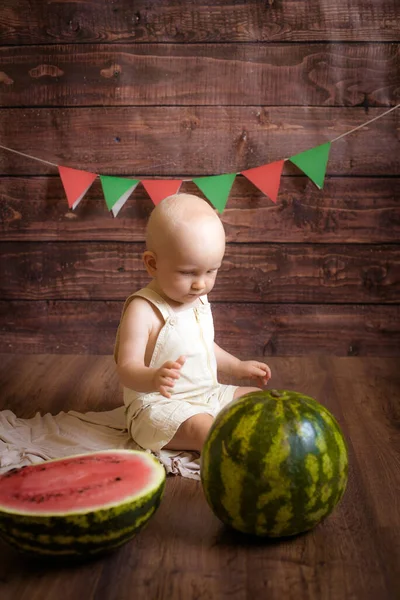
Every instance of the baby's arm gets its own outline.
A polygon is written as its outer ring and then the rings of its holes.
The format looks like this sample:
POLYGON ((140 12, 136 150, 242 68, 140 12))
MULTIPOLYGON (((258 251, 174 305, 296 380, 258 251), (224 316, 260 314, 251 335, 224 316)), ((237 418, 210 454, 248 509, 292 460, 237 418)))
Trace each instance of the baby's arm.
POLYGON ((233 377, 241 379, 257 379, 261 385, 265 385, 271 377, 271 371, 268 365, 264 363, 256 361, 242 361, 227 352, 221 348, 214 342, 214 348, 218 370, 233 377))
POLYGON ((218 371, 222 372, 230 376, 235 376, 235 372, 239 365, 241 361, 237 358, 227 352, 220 347, 214 342, 214 349, 217 365, 218 371))
POLYGON ((124 386, 139 392, 146 393, 158 391, 167 398, 171 397, 170 391, 174 386, 174 381, 180 377, 179 370, 185 361, 185 357, 180 357, 175 361, 168 361, 160 368, 150 368, 145 365, 145 353, 152 327, 152 320, 153 316, 152 309, 148 302, 141 298, 134 298, 127 308, 120 326, 118 355, 117 360, 117 371, 120 381, 124 386))

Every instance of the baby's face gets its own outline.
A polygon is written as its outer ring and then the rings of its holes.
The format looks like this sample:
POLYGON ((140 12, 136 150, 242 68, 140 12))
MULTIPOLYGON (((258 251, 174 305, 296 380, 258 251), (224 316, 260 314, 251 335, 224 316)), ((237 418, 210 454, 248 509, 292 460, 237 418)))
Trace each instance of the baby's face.
POLYGON ((225 247, 225 239, 220 235, 215 235, 205 227, 201 227, 194 231, 187 230, 161 255, 157 257, 157 267, 156 282, 164 294, 170 299, 180 304, 189 304, 195 301, 198 297, 209 293, 214 286, 217 273, 223 258, 225 247))

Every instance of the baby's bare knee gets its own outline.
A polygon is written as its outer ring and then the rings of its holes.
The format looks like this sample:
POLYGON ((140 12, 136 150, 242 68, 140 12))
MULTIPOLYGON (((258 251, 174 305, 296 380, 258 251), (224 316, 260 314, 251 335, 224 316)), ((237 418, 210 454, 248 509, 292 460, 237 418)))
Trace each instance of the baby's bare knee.
POLYGON ((213 421, 213 417, 208 414, 203 413, 192 416, 181 424, 173 438, 165 447, 166 449, 183 450, 194 450, 201 451, 213 421))
POLYGON ((193 438, 206 437, 211 427, 213 421, 213 417, 208 414, 197 414, 190 418, 181 425, 186 426, 188 435, 193 438))

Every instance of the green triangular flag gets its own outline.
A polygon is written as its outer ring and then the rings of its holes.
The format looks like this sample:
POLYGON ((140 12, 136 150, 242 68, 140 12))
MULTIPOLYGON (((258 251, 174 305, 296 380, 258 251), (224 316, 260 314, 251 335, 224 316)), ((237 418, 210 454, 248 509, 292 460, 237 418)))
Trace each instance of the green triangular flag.
POLYGON ((230 191, 236 177, 236 173, 231 174, 226 174, 214 176, 197 178, 193 179, 193 181, 209 200, 218 211, 222 213, 226 205, 230 191))
POLYGON ((110 176, 104 176, 100 175, 101 182, 105 199, 108 209, 112 211, 115 218, 118 213, 138 184, 139 180, 128 179, 110 176))
POLYGON ((331 143, 329 142, 318 146, 289 158, 289 160, 305 173, 317 186, 321 190, 323 187, 327 165, 331 143))

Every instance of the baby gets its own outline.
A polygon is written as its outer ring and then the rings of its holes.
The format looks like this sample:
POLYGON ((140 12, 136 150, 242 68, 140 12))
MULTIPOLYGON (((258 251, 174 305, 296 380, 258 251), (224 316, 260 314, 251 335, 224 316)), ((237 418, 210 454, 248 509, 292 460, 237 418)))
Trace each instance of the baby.
POLYGON ((264 386, 272 376, 268 365, 255 361, 241 361, 218 346, 214 341, 213 319, 207 295, 213 288, 225 252, 225 234, 221 221, 212 207, 199 197, 187 194, 176 194, 165 199, 153 209, 147 226, 146 247, 143 258, 146 269, 152 280, 146 287, 131 295, 125 302, 117 335, 114 354, 119 378, 124 388, 124 400, 131 436, 142 448, 157 452, 163 448, 174 450, 195 450, 200 452, 213 421, 218 412, 231 401, 247 393, 261 388, 218 384, 217 370, 236 378, 252 378, 264 386))

